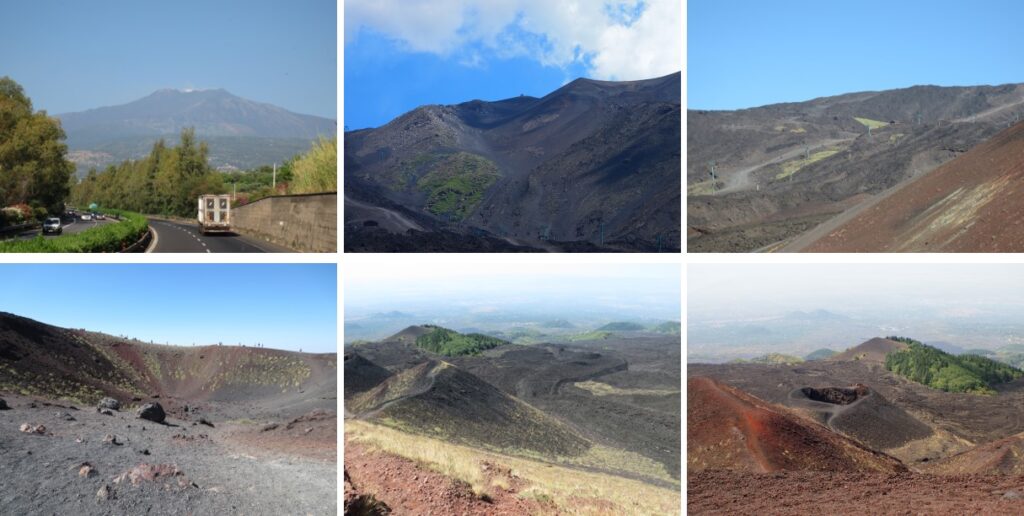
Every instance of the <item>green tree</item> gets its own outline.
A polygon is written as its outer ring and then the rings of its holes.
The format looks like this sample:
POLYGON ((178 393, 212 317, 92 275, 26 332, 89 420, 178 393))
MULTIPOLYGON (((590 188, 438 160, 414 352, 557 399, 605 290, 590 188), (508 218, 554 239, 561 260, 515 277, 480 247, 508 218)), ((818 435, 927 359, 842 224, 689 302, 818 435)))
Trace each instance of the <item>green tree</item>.
POLYGON ((291 169, 293 179, 289 186, 289 192, 300 194, 304 193, 337 192, 337 138, 329 139, 321 137, 306 154, 302 156, 293 163, 291 169))
POLYGON ((60 213, 69 193, 70 179, 75 167, 67 158, 67 147, 63 142, 65 135, 58 121, 47 116, 45 111, 33 112, 32 103, 21 86, 7 76, 0 79, 0 207, 21 204, 44 208, 50 213, 60 213))

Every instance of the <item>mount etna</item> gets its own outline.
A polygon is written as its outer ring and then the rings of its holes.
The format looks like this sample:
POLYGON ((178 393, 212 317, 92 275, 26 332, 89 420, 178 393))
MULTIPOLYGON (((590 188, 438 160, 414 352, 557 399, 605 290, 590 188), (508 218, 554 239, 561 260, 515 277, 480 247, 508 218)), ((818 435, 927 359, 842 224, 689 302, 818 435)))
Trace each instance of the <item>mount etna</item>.
POLYGON ((1024 84, 994 86, 956 87, 921 86, 877 92, 864 92, 733 111, 688 110, 687 177, 688 249, 694 251, 1013 251, 1022 249, 1019 219, 1006 207, 1024 163, 1020 150, 1021 118, 1024 113, 1024 84))
POLYGON ((280 107, 241 98, 222 89, 196 90, 162 89, 142 98, 126 104, 57 115, 66 133, 70 159, 77 164, 79 172, 147 155, 158 138, 176 139, 181 130, 191 127, 210 146, 210 164, 217 168, 247 169, 284 161, 308 150, 312 142, 321 136, 332 137, 338 132, 335 120, 290 112, 280 107))
POLYGON ((382 341, 361 343, 346 347, 344 359, 345 437, 345 510, 354 513, 371 508, 402 514, 524 514, 547 513, 598 514, 676 514, 679 510, 681 440, 680 387, 680 336, 634 332, 628 338, 612 335, 599 340, 519 345, 484 335, 424 325, 410 327, 382 341))
POLYGON ((85 330, 60 328, 0 311, 0 483, 0 507, 5 514, 55 513, 111 514, 268 513, 336 514, 337 354, 314 354, 221 344, 192 347, 157 345, 85 330))
POLYGON ((346 251, 678 251, 681 246, 680 227, 681 73, 654 79, 624 82, 578 79, 541 98, 523 96, 492 102, 474 100, 455 105, 425 105, 407 113, 378 128, 346 131, 344 144, 346 251))

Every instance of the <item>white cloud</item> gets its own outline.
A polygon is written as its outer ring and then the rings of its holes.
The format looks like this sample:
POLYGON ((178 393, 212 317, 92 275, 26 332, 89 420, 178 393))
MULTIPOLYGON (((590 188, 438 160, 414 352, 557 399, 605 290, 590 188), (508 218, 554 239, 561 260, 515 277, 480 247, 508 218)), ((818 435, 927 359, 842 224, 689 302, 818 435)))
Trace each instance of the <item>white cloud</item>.
POLYGON ((467 65, 482 66, 488 58, 502 59, 525 55, 546 66, 565 68, 575 64, 584 66, 593 78, 613 80, 636 80, 668 74, 681 69, 681 3, 677 0, 583 0, 552 2, 548 0, 346 0, 345 5, 345 41, 352 41, 364 27, 396 40, 406 51, 431 53, 454 58, 467 65))

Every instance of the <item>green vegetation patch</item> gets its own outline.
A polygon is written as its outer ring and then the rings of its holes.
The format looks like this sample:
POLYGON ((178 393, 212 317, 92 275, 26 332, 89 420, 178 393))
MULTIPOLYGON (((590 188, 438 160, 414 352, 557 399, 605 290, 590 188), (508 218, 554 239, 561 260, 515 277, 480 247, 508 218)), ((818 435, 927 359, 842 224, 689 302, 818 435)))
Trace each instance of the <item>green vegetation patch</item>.
POLYGON ((457 220, 462 220, 473 211, 482 198, 483 194, 501 175, 494 163, 482 157, 464 152, 460 152, 448 156, 433 166, 429 172, 418 180, 417 187, 428 195, 426 206, 427 210, 436 215, 448 215, 457 220))
POLYGON ((55 238, 46 238, 41 235, 31 240, 15 240, 0 242, 0 252, 32 253, 43 252, 67 253, 102 252, 119 252, 139 241, 148 230, 148 221, 144 216, 134 213, 116 210, 103 210, 107 214, 120 216, 123 220, 119 223, 103 224, 79 233, 63 235, 55 238))
POLYGON ((579 341, 583 341, 606 340, 614 336, 614 333, 610 331, 605 331, 599 330, 567 336, 567 340, 571 342, 579 341))
POLYGON ((660 333, 674 335, 681 335, 681 323, 677 321, 671 321, 662 323, 651 328, 651 332, 660 333))
POLYGON ((1024 376, 1024 372, 1017 368, 977 355, 965 355, 955 356, 915 340, 903 337, 886 337, 891 340, 907 343, 909 348, 886 355, 885 368, 907 379, 935 389, 951 392, 963 392, 975 394, 994 394, 993 384, 1008 382, 1024 376))
POLYGON ((807 158, 800 158, 782 163, 782 171, 775 175, 777 180, 784 179, 794 174, 801 169, 807 166, 830 157, 840 152, 840 148, 831 148, 819 151, 812 154, 807 158))
POLYGON ((431 331, 416 338, 416 346, 431 352, 447 356, 478 355, 482 352, 507 343, 506 341, 478 333, 461 334, 452 330, 436 326, 424 326, 431 331))
POLYGON ((871 119, 858 117, 854 117, 856 121, 867 127, 875 129, 889 125, 887 122, 880 121, 871 119))

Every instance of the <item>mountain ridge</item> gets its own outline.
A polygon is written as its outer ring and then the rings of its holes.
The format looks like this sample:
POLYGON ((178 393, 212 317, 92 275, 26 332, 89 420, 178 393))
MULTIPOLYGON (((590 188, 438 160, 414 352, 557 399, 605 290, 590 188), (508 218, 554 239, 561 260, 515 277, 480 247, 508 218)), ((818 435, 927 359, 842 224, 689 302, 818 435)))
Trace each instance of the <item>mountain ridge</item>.
POLYGON ((476 239, 487 236, 538 249, 565 248, 566 243, 615 247, 621 250, 670 250, 678 247, 678 194, 681 118, 680 73, 643 81, 617 82, 577 79, 540 98, 521 96, 490 102, 475 100, 449 105, 423 105, 399 116, 380 127, 346 132, 346 194, 348 198, 346 220, 355 241, 383 231, 398 240, 415 235, 405 228, 381 227, 379 216, 359 205, 366 202, 385 208, 384 198, 426 218, 418 224, 427 233, 453 233, 476 239))

